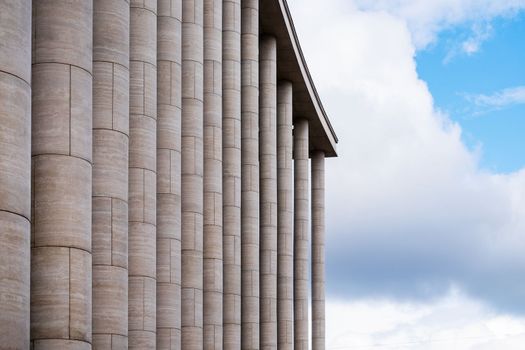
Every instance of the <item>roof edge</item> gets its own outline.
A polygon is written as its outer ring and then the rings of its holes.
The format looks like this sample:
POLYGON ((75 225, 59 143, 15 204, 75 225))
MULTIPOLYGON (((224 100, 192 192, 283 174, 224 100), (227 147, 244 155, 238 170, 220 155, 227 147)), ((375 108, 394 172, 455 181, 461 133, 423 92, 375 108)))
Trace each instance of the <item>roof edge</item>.
POLYGON ((334 152, 337 156, 336 146, 339 140, 325 110, 317 90, 314 83, 301 47, 296 30, 287 1, 288 0, 278 0, 291 40, 292 38, 292 43, 304 80, 312 99, 312 101, 318 113, 321 123, 325 129, 325 131, 332 144, 334 152))

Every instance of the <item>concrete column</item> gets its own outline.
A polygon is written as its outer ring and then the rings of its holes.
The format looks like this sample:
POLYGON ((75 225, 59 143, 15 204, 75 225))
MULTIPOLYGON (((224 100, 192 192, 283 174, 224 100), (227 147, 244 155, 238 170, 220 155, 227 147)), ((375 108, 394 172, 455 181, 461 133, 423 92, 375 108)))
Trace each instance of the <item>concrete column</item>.
POLYGON ((129 169, 129 306, 128 311, 129 349, 154 349, 156 342, 156 213, 157 105, 157 14, 157 0, 131 0, 130 21, 130 136, 129 169))
POLYGON ((316 151, 312 157, 312 249, 312 348, 314 350, 325 350, 325 154, 321 151, 316 151))
POLYGON ((203 350, 222 350, 223 333, 223 219, 222 144, 222 0, 204 0, 204 60, 204 240, 204 255, 203 268, 204 272, 203 299, 203 350))
POLYGON ((243 350, 254 350, 259 349, 259 321, 260 316, 259 309, 259 272, 260 268, 259 253, 259 164, 259 0, 241 0, 241 96, 242 100, 241 109, 241 150, 242 155, 241 208, 241 273, 242 305, 241 344, 243 350))
POLYGON ((309 204, 309 125, 308 121, 304 119, 295 121, 294 134, 294 234, 294 334, 295 350, 308 350, 309 338, 308 332, 309 326, 308 322, 309 290, 309 216, 310 209, 309 204))
POLYGON ((0 131, 0 344, 7 349, 28 349, 30 341, 29 328, 30 312, 29 308, 30 298, 30 261, 31 171, 31 0, 7 0, 0 3, 0 131))
POLYGON ((32 120, 32 220, 31 297, 31 337, 33 349, 91 349, 92 335, 92 257, 91 253, 92 199, 92 67, 93 1, 50 0, 33 2, 33 38, 32 103, 33 107, 32 120))
POLYGON ((241 345, 241 23, 241 0, 223 0, 223 74, 223 148, 224 162, 223 174, 224 204, 224 322, 224 348, 228 350, 240 349, 241 345))
POLYGON ((199 350, 203 348, 203 0, 183 0, 182 46, 182 176, 182 335, 181 348, 185 350, 199 350))
POLYGON ((157 310, 157 349, 162 350, 181 349, 181 343, 181 110, 182 104, 181 89, 182 70, 181 66, 182 0, 160 0, 156 3, 158 7, 157 28, 157 111, 158 115, 157 124, 157 310))
POLYGON ((261 349, 277 349, 277 343, 277 132, 276 128, 277 118, 277 45, 275 37, 263 37, 260 44, 260 135, 260 205, 261 219, 260 223, 261 267, 260 275, 261 281, 260 291, 261 339, 261 349))
POLYGON ((129 135, 129 3, 125 0, 94 0, 93 29, 93 185, 92 214, 93 284, 93 347, 97 349, 122 349, 127 347, 128 322, 128 169, 129 135))
POLYGON ((281 82, 278 87, 277 125, 278 197, 278 348, 284 350, 293 350, 294 346, 293 328, 294 314, 293 287, 294 283, 293 276, 294 233, 293 228, 294 221, 293 184, 293 127, 292 123, 293 115, 293 87, 291 82, 281 82))

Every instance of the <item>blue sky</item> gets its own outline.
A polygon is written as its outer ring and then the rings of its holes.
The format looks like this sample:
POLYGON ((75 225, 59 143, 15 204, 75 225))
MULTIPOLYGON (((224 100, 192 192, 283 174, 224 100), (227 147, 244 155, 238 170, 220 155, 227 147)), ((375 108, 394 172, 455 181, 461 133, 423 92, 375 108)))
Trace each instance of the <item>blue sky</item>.
POLYGON ((471 23, 464 23, 448 29, 439 34, 437 42, 417 53, 416 59, 419 76, 426 81, 433 96, 437 107, 448 113, 450 117, 461 125, 464 134, 463 139, 470 148, 475 149, 480 148, 480 161, 483 168, 499 172, 513 172, 522 168, 525 164, 523 153, 525 146, 525 100, 520 104, 505 106, 500 109, 478 108, 466 97, 470 95, 490 95, 510 87, 516 87, 525 85, 525 50, 522 42, 525 37, 525 13, 510 17, 498 18, 480 25, 487 34, 478 51, 470 54, 463 52, 456 53, 450 56, 464 42, 472 35, 471 23))
POLYGON ((338 158, 327 161, 327 332, 329 349, 490 350, 523 350, 525 341, 525 162, 523 132, 525 128, 525 45, 525 0, 289 0, 300 40, 313 78, 340 140, 338 158))

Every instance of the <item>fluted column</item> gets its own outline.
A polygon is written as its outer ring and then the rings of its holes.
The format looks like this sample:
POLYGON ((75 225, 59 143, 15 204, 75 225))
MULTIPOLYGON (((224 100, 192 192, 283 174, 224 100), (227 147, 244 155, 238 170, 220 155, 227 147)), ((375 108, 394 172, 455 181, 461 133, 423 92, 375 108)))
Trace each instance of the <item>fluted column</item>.
POLYGON ((147 349, 155 347, 156 339, 156 175, 157 103, 157 14, 157 0, 131 0, 130 21, 130 141, 129 164, 129 306, 128 311, 129 349, 147 349))
POLYGON ((281 82, 278 87, 277 124, 278 188, 278 348, 284 350, 290 350, 294 349, 293 324, 294 317, 293 292, 293 273, 294 235, 293 226, 294 222, 293 183, 293 127, 292 123, 293 115, 293 87, 291 82, 281 82))
POLYGON ((294 327, 295 350, 308 350, 309 337, 308 332, 309 326, 308 322, 309 290, 309 216, 310 209, 309 204, 309 168, 308 164, 309 154, 309 124, 307 120, 303 119, 295 120, 294 131, 294 224, 294 327))
POLYGON ((261 39, 260 48, 260 152, 260 205, 261 219, 260 223, 261 267, 260 275, 261 281, 260 291, 261 339, 261 349, 277 349, 277 343, 277 132, 276 128, 277 122, 277 46, 275 37, 266 36, 261 39))
POLYGON ((129 24, 130 6, 127 0, 94 0, 93 67, 93 185, 92 216, 93 282, 93 347, 97 349, 122 349, 128 346, 128 164, 129 142, 129 24))
POLYGON ((31 0, 7 0, 0 3, 0 31, 1 35, 0 64, 0 344, 8 349, 28 349, 30 341, 29 329, 30 277, 30 265, 31 167, 31 0))
POLYGON ((222 203, 223 199, 222 164, 222 0, 204 0, 204 60, 204 250, 203 321, 204 325, 203 334, 203 350, 222 350, 223 334, 223 210, 222 203))
POLYGON ((183 0, 182 48, 182 185, 182 344, 181 348, 185 350, 201 350, 203 346, 203 0, 183 0))
POLYGON ((312 235, 312 332, 312 350, 325 350, 325 249, 325 154, 321 150, 313 153, 311 166, 312 170, 312 235))
POLYGON ((93 14, 92 1, 49 0, 33 2, 33 62, 32 81, 33 87, 32 102, 33 106, 32 119, 32 220, 31 297, 31 338, 34 350, 45 349, 91 349, 92 333, 92 257, 91 253, 92 181, 92 23, 93 14))
POLYGON ((223 81, 223 142, 224 166, 223 170, 224 208, 224 308, 224 348, 228 350, 240 349, 241 343, 241 0, 223 0, 223 7, 223 81))
POLYGON ((259 257, 259 226, 260 222, 259 209, 259 89, 259 0, 241 0, 241 100, 241 154, 242 159, 241 204, 241 279, 242 303, 241 346, 243 350, 254 350, 259 349, 259 320, 260 316, 259 307, 260 286, 259 281, 260 262, 259 257))
POLYGON ((181 345, 181 103, 181 81, 182 77, 181 60, 182 10, 182 0, 158 0, 157 32, 157 147, 157 309, 157 350, 180 349, 181 345))

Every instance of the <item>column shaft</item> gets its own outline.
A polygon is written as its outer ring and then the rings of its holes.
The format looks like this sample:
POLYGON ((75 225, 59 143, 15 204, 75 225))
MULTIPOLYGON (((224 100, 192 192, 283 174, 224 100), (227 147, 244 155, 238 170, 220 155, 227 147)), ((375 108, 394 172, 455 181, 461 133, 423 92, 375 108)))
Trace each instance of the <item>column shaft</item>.
POLYGON ((260 268, 259 253, 259 157, 259 0, 241 0, 241 96, 242 100, 241 109, 241 151, 242 155, 241 226, 241 272, 242 308, 241 343, 243 350, 259 350, 259 319, 260 315, 259 310, 259 272, 260 268))
POLYGON ((93 188, 92 212, 93 286, 93 346, 97 349, 121 349, 127 347, 128 323, 128 168, 129 138, 129 3, 125 0, 94 0, 93 83, 93 188), (108 36, 108 30, 113 34, 108 36))
POLYGON ((223 0, 223 73, 223 150, 224 160, 223 176, 224 204, 224 313, 224 348, 228 350, 240 349, 241 343, 241 0, 223 0))
POLYGON ((91 253, 92 203, 92 32, 93 7, 92 1, 82 1, 51 0, 33 2, 33 64, 32 79, 33 87, 32 102, 33 106, 32 121, 32 206, 31 313, 31 338, 34 349, 91 349, 92 333, 92 257, 91 253))
POLYGON ((313 153, 312 160, 312 252, 312 350, 325 350, 325 154, 321 151, 313 153))
POLYGON ((309 168, 308 164, 309 154, 309 124, 307 120, 302 119, 295 121, 294 134, 294 196, 294 209, 294 285, 294 335, 295 349, 300 350, 308 350, 309 338, 308 332, 309 326, 308 322, 309 290, 309 220, 309 168))
POLYGON ((182 333, 181 348, 185 350, 201 350, 203 346, 203 0, 183 0, 182 49, 182 178, 182 309, 182 333))
POLYGON ((182 0, 158 0, 157 35, 157 167, 157 309, 157 349, 162 350, 180 349, 181 345, 181 104, 181 83, 182 75, 181 60, 182 10, 182 0))
POLYGON ((277 131, 278 177, 278 348, 284 350, 292 350, 294 346, 293 327, 294 316, 293 293, 293 273, 294 235, 293 226, 294 222, 293 183, 293 127, 292 123, 293 115, 293 88, 291 82, 281 82, 278 88, 277 131))
POLYGON ((31 58, 31 0, 10 0, 0 2, 0 33, 2 33, 2 48, 0 52, 0 344, 7 349, 28 349, 30 345, 29 325, 30 321, 30 250, 31 184, 31 58))
POLYGON ((130 131, 129 174, 129 303, 128 313, 129 349, 141 349, 154 348, 156 343, 156 167, 157 152, 156 148, 157 130, 157 44, 157 2, 153 0, 131 0, 130 21, 130 131))
POLYGON ((277 118, 277 46, 275 37, 265 37, 261 39, 260 54, 260 135, 260 205, 261 219, 260 223, 261 267, 260 275, 261 280, 260 293, 261 300, 260 304, 261 326, 261 349, 277 349, 277 343, 277 132, 276 128, 277 118))
POLYGON ((204 324, 203 335, 203 350, 222 350, 223 333, 223 222, 222 139, 222 0, 204 0, 204 60, 204 262, 203 320, 204 324))

